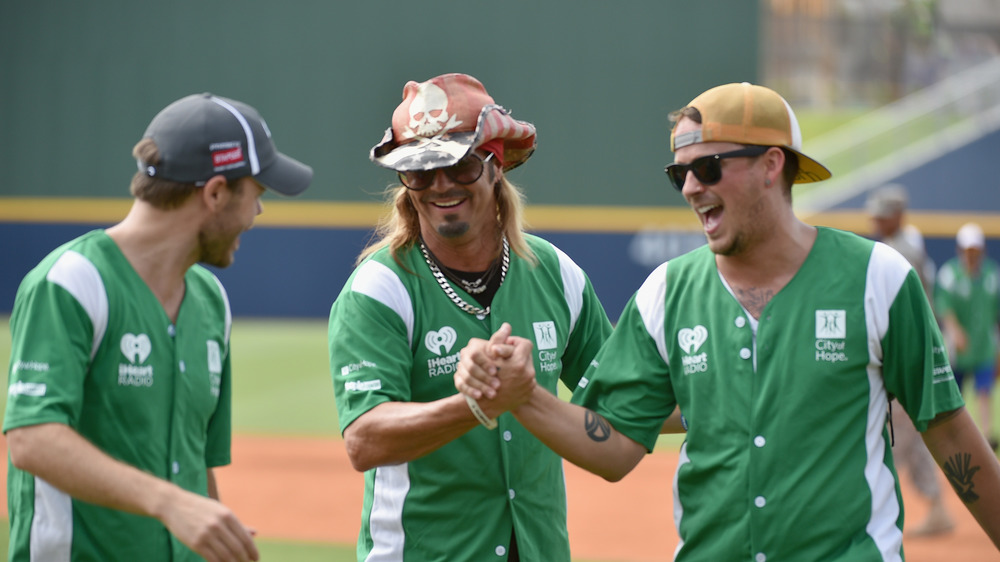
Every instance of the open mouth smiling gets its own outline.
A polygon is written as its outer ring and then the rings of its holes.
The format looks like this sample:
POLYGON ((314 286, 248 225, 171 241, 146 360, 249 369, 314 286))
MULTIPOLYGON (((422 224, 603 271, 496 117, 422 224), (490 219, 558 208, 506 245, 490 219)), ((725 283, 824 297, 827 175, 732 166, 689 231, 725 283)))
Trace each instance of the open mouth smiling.
POLYGON ((718 225, 721 220, 722 208, 720 205, 714 204, 709 205, 703 205, 696 208, 696 210, 702 220, 703 226, 706 231, 713 231, 718 225))

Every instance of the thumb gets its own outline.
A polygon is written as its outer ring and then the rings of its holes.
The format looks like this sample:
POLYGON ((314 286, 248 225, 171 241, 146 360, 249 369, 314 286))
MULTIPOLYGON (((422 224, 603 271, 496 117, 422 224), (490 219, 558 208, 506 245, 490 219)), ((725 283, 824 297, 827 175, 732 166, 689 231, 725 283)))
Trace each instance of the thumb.
POLYGON ((506 343, 511 334, 512 330, 511 325, 505 321, 498 330, 491 335, 488 344, 488 348, 493 356, 501 355, 505 356, 509 355, 509 352, 505 353, 501 352, 507 348, 503 347, 506 343))
POLYGON ((490 337, 489 344, 493 346, 505 343, 508 337, 511 335, 512 329, 509 323, 504 322, 498 330, 490 337))

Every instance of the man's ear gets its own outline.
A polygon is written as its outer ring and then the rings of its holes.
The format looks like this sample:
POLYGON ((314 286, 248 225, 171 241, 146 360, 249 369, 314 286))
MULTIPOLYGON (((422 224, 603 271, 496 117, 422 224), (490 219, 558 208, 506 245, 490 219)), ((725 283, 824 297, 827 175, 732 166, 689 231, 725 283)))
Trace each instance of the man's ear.
POLYGON ((783 172, 785 161, 785 152, 779 148, 775 147, 771 147, 763 156, 766 163, 765 178, 767 186, 778 184, 783 172))
POLYGON ((201 194, 203 202, 208 209, 213 212, 224 207, 232 193, 227 186, 227 180, 222 174, 216 175, 209 179, 201 190, 201 194))

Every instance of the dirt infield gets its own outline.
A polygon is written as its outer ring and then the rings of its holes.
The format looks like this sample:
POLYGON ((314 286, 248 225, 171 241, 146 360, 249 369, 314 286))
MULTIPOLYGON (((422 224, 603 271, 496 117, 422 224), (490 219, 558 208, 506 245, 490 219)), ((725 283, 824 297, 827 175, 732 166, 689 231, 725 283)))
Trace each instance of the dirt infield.
MULTIPOLYGON (((359 528, 364 478, 351 468, 341 441, 332 440, 237 436, 234 442, 233 465, 219 471, 222 498, 249 524, 256 525, 261 535, 267 537, 348 543, 355 542, 359 528)), ((646 457, 633 472, 620 482, 613 484, 567 463, 566 468, 569 514, 568 524, 574 557, 606 561, 647 562, 670 560, 678 541, 673 524, 672 477, 677 460, 677 454, 658 452, 646 457)), ((974 561, 1000 560, 988 538, 942 478, 949 509, 956 520, 956 531, 940 538, 906 539, 907 562, 974 561)), ((904 497, 908 524, 920 523, 926 508, 920 498, 915 496, 904 476, 904 497)))
MULTIPOLYGON (((233 464, 218 471, 222 500, 233 508, 244 522, 256 528, 260 537, 294 540, 354 543, 359 529, 363 487, 362 475, 352 470, 341 442, 334 439, 242 436, 234 437, 233 464)), ((648 456, 622 482, 611 484, 567 463, 566 470, 569 510, 569 529, 574 557, 609 561, 644 562, 670 560, 677 541, 673 525, 671 483, 676 454, 659 452, 648 456)), ((932 539, 906 539, 907 562, 970 561, 1000 560, 990 541, 947 487, 948 506, 957 523, 955 533, 932 539)), ((903 478, 908 524, 921 521, 925 507, 903 478)), ((7 503, 2 501, 2 514, 6 516, 7 503)), ((0 470, 5 478, 6 462, 0 470)))

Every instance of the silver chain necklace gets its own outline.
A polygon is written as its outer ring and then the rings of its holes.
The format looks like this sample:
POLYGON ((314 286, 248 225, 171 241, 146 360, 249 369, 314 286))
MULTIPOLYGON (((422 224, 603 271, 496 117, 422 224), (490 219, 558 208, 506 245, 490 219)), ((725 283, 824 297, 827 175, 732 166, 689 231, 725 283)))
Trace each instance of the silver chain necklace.
MULTIPOLYGON (((420 242, 420 248, 424 258, 428 266, 439 285, 444 292, 459 308, 468 313, 476 316, 478 320, 483 320, 490 312, 491 307, 487 306, 485 309, 474 306, 468 303, 457 294, 448 282, 444 274, 435 262, 430 256, 429 252, 422 240, 420 242)), ((509 244, 505 236, 502 240, 503 245, 500 278, 500 284, 502 285, 509 267, 509 244)))

